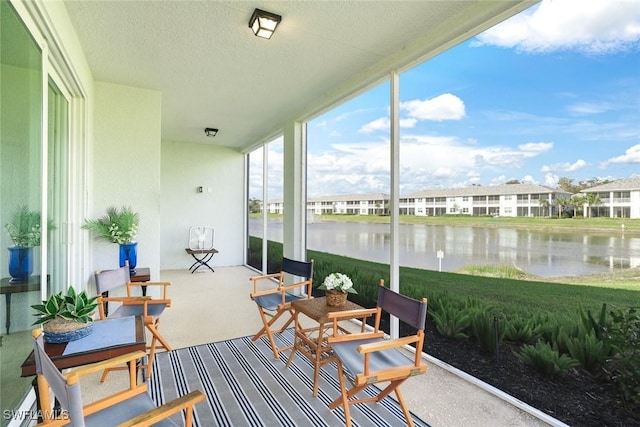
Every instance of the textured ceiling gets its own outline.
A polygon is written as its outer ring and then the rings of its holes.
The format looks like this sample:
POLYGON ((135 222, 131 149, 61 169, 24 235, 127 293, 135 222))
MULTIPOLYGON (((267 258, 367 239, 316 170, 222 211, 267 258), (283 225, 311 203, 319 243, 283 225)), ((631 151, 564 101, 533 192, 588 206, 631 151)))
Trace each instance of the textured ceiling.
POLYGON ((162 91, 162 139, 174 141, 221 145, 243 150, 273 135, 287 120, 308 118, 378 81, 390 72, 433 56, 531 5, 531 1, 278 1, 269 2, 227 1, 105 1, 86 0, 64 2, 96 80, 162 91), (255 7, 282 15, 282 21, 271 40, 256 38, 248 27, 248 21, 255 7), (207 138, 203 131, 206 126, 221 129, 216 138, 207 138))

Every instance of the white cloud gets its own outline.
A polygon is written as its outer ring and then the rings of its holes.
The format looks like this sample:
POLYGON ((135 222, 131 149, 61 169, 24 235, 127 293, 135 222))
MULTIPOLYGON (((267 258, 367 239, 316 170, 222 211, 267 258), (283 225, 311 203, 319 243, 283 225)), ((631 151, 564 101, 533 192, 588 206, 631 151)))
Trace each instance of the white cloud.
POLYGON ((544 184, 545 186, 554 188, 556 187, 559 180, 559 176, 552 173, 546 173, 545 176, 545 180, 544 184))
POLYGON ((621 1, 601 0, 543 0, 540 4, 497 25, 477 36, 475 45, 495 45, 501 47, 514 48, 520 51, 541 53, 564 50, 575 50, 589 54, 605 54, 628 50, 640 43, 640 2, 636 0, 621 1))
POLYGON ((602 103, 582 103, 574 104, 567 107, 570 113, 578 115, 590 115, 603 113, 612 110, 613 106, 609 103, 604 102, 602 103))
MULTIPOLYGON (((370 133, 376 131, 390 131, 390 119, 386 117, 382 117, 366 124, 362 126, 359 130, 360 133, 370 133)), ((400 119, 399 123, 401 128, 412 128, 416 126, 417 120, 413 118, 409 118, 405 119, 400 119)))
POLYGON ((382 117, 377 119, 362 126, 359 130, 359 132, 364 133, 368 133, 381 130, 386 130, 387 132, 390 128, 390 119, 386 117, 382 117))
POLYGON ((413 100, 400 103, 400 109, 407 112, 410 117, 420 120, 442 121, 447 120, 460 120, 466 115, 464 102, 458 97, 450 93, 446 93, 436 97, 424 100, 413 100))
POLYGON ((531 156, 536 156, 541 153, 548 151, 553 148, 553 142, 541 142, 535 143, 532 142, 519 145, 518 148, 523 151, 526 155, 531 156))
POLYGON ((541 167, 541 172, 545 173, 550 172, 574 172, 587 166, 589 166, 587 162, 581 159, 579 159, 573 163, 563 162, 549 165, 545 165, 541 167))
POLYGON ((625 154, 615 157, 609 159, 603 162, 601 165, 603 168, 613 163, 618 164, 640 164, 640 144, 631 147, 625 151, 625 154))

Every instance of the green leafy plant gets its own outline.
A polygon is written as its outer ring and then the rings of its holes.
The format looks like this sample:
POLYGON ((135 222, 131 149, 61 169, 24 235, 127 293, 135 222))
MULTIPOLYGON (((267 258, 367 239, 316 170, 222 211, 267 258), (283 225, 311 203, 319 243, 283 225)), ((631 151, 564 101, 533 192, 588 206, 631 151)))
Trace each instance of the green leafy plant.
POLYGON ((604 331, 605 339, 614 347, 614 355, 607 360, 605 366, 605 374, 614 385, 625 406, 629 408, 634 407, 636 411, 640 411, 640 310, 636 308, 629 308, 626 312, 620 309, 611 310, 612 324, 604 331))
POLYGON ((39 317, 37 321, 32 324, 35 325, 44 324, 55 319, 60 319, 82 323, 88 323, 93 320, 90 316, 95 310, 97 306, 97 296, 89 298, 85 291, 78 293, 70 286, 65 295, 61 292, 53 295, 41 304, 32 305, 31 307, 38 313, 34 315, 39 317))
POLYGON ((596 336, 594 332, 588 332, 575 337, 567 337, 565 342, 570 355, 579 362, 582 367, 588 371, 593 372, 600 368, 610 353, 609 348, 601 339, 596 336))
MULTIPOLYGON (((40 246, 41 242, 41 212, 29 210, 26 205, 22 205, 12 215, 9 222, 5 224, 5 228, 8 233, 11 240, 16 247, 33 247, 40 246)), ((47 226, 49 230, 55 229, 54 223, 50 220, 47 226)))
POLYGON ((504 319, 497 315, 492 314, 492 310, 488 309, 482 309, 474 308, 469 316, 472 334, 477 340, 482 350, 491 356, 495 353, 498 346, 504 337, 505 331, 505 324, 504 319))
POLYGON ((430 313, 436 325, 436 329, 440 335, 451 338, 464 339, 468 338, 468 336, 465 332, 470 326, 469 314, 464 310, 462 310, 452 302, 443 298, 439 300, 439 306, 437 310, 432 310, 430 313))
POLYGON ((516 318, 509 319, 505 327, 504 340, 513 342, 530 343, 536 342, 540 337, 540 324, 538 324, 535 317, 525 319, 521 317, 514 317, 516 318))
POLYGON ((120 209, 113 207, 109 207, 106 211, 106 215, 100 218, 93 220, 86 220, 82 228, 89 230, 96 233, 96 238, 102 240, 112 243, 123 244, 128 244, 133 242, 137 233, 139 222, 139 215, 133 211, 130 207, 124 207, 120 209))
POLYGON ((531 345, 525 344, 522 348, 520 353, 515 355, 527 365, 535 369, 539 372, 546 375, 558 375, 563 373, 576 366, 580 363, 566 354, 560 354, 557 350, 552 348, 550 344, 539 340, 535 345, 531 345))

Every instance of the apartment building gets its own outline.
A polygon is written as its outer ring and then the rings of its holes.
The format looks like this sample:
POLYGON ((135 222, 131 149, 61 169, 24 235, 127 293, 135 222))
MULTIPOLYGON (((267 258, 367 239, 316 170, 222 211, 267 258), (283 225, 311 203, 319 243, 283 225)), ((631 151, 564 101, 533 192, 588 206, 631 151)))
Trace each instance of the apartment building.
POLYGON ((580 194, 584 196, 594 195, 597 196, 595 203, 585 203, 584 209, 591 217, 630 218, 635 219, 640 218, 640 177, 633 177, 619 180, 609 183, 595 186, 581 191, 580 194))
MULTIPOLYGON (((478 186, 457 188, 424 190, 401 197, 399 201, 399 211, 401 215, 438 216, 446 214, 512 216, 544 216, 557 215, 557 208, 555 201, 559 198, 570 198, 571 194, 560 190, 533 184, 506 184, 494 186, 478 186)), ((311 214, 337 214, 372 215, 388 213, 390 199, 387 193, 336 195, 311 198, 307 200, 307 212, 311 214)), ((268 202, 268 213, 282 214, 284 207, 282 199, 268 202)))
POLYGON ((571 194, 560 190, 534 184, 505 184, 493 186, 476 186, 460 188, 434 189, 418 191, 400 199, 400 214, 423 216, 437 216, 447 214, 457 214, 479 216, 485 215, 504 216, 548 216, 557 214, 557 207, 554 202, 559 198, 569 198, 571 194))

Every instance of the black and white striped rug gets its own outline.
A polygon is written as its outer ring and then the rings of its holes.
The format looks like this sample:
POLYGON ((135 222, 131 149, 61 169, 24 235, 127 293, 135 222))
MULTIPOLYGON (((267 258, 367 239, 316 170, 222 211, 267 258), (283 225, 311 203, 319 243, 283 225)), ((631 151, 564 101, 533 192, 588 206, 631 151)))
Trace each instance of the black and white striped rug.
MULTIPOLYGON (((318 397, 313 397, 313 366, 305 357, 298 354, 288 369, 285 365, 288 352, 281 356, 282 360, 275 360, 266 339, 261 339, 254 343, 248 336, 231 340, 185 348, 157 354, 148 390, 156 404, 162 404, 198 388, 209 398, 196 406, 194 425, 202 427, 223 426, 344 426, 344 415, 342 409, 329 410, 328 406, 340 393, 335 364, 325 365, 321 370, 318 397)), ((403 413, 395 400, 389 396, 379 403, 366 403, 351 406, 352 421, 354 426, 398 426, 406 425, 403 413)), ((292 330, 288 330, 278 336, 281 345, 289 345, 292 340, 292 330)), ((414 416, 415 425, 428 427, 427 423, 414 416)), ((175 422, 182 424, 181 415, 176 415, 175 422)), ((375 394, 375 390, 370 390, 370 394, 375 394)))

